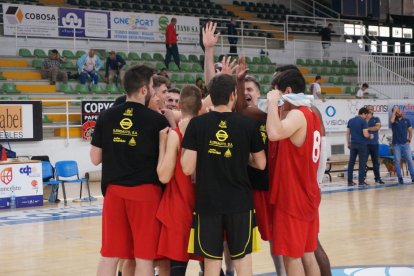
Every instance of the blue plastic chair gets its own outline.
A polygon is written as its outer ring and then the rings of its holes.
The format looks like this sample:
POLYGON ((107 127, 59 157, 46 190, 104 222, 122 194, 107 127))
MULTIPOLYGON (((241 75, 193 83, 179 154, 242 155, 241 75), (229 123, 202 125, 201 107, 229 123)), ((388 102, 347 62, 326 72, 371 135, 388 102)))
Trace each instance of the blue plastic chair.
POLYGON ((56 162, 55 166, 56 174, 56 179, 62 181, 62 186, 64 198, 64 203, 67 204, 66 194, 65 187, 65 183, 80 183, 80 200, 82 197, 82 191, 83 183, 86 182, 88 191, 89 199, 90 201, 91 199, 90 190, 89 186, 89 182, 88 179, 79 177, 78 166, 76 161, 70 160, 65 160, 67 161, 62 161, 56 162))
POLYGON ((54 204, 57 197, 56 193, 58 189, 59 184, 62 184, 62 181, 56 180, 55 177, 51 163, 47 161, 42 161, 42 178, 45 179, 49 178, 49 180, 47 181, 43 181, 43 185, 52 185, 52 191, 51 193, 48 201, 54 204))
POLYGON ((392 155, 391 154, 389 145, 385 144, 379 144, 379 150, 378 154, 379 158, 385 159, 394 160, 394 156, 392 155))

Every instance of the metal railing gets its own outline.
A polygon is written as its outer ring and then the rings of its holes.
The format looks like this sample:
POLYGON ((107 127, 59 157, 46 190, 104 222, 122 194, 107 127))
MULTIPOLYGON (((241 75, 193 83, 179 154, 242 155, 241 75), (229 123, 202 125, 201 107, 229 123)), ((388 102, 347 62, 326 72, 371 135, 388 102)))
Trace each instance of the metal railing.
POLYGON ((296 10, 300 11, 304 14, 306 14, 314 16, 322 16, 330 18, 340 18, 340 13, 320 3, 313 0, 311 1, 296 0, 294 1, 290 0, 289 3, 289 7, 291 11, 296 10))

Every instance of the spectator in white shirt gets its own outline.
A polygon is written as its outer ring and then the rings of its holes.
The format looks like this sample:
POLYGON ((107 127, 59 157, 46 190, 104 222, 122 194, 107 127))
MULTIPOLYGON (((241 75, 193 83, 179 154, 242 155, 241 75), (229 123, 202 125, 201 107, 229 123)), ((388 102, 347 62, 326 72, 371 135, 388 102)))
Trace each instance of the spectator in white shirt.
POLYGON ((363 83, 361 87, 357 92, 356 97, 358 99, 363 99, 364 97, 365 92, 369 87, 370 86, 366 83, 363 83))
POLYGON ((318 74, 315 78, 315 82, 311 83, 310 87, 310 91, 313 95, 315 100, 321 99, 319 100, 325 101, 322 94, 321 89, 320 83, 321 81, 321 76, 319 75, 318 74))

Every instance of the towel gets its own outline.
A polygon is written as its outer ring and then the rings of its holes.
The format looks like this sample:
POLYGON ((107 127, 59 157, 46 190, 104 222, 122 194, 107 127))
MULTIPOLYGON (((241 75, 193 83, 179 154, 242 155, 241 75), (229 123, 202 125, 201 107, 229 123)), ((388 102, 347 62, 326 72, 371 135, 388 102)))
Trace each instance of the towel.
MULTIPOLYGON (((294 94, 285 94, 280 98, 278 102, 278 106, 282 106, 285 102, 288 102, 295 106, 302 106, 311 107, 313 100, 313 96, 311 95, 306 95, 303 93, 298 93, 294 94)), ((268 99, 259 99, 258 104, 258 108, 262 111, 266 113, 268 112, 268 99)))

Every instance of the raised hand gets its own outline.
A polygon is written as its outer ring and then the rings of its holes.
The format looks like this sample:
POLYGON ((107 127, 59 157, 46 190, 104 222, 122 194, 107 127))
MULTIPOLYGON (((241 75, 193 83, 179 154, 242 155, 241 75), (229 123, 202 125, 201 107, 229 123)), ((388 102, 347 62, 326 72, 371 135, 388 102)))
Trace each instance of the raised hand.
POLYGON ((246 63, 246 59, 244 55, 243 55, 239 57, 238 66, 236 70, 237 79, 240 80, 244 80, 248 72, 248 69, 246 63))
POLYGON ((222 68, 221 73, 226 74, 232 75, 235 72, 239 65, 236 64, 237 60, 235 58, 232 62, 231 60, 231 56, 227 57, 229 58, 223 57, 223 58, 221 62, 222 64, 222 68))
POLYGON ((213 48, 217 43, 220 33, 215 34, 216 26, 217 28, 217 23, 210 22, 206 24, 206 25, 202 32, 203 36, 203 44, 205 48, 213 48))

